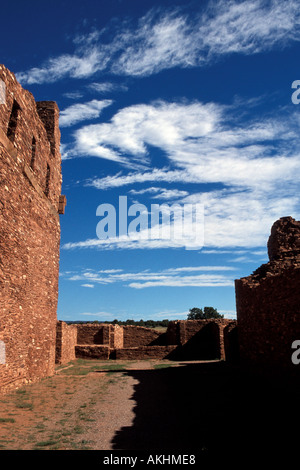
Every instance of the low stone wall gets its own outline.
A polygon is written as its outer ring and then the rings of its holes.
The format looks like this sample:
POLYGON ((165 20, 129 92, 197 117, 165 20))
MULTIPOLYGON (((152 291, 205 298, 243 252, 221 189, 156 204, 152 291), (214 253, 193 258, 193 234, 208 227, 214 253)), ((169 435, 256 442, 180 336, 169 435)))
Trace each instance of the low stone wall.
POLYGON ((115 358, 121 360, 134 360, 157 359, 171 359, 174 352, 178 347, 174 345, 168 345, 166 346, 143 346, 130 348, 116 349, 115 354, 115 358))
POLYGON ((58 364, 64 364, 69 362, 75 359, 75 347, 77 343, 77 330, 76 326, 68 325, 64 322, 58 320, 56 331, 56 353, 55 362, 58 364))
POLYGON ((77 345, 76 347, 75 345, 75 350, 76 358, 89 359, 93 359, 108 360, 110 355, 110 350, 109 346, 99 345, 77 345))
POLYGON ((62 344, 57 346, 57 357, 61 357, 60 361, 65 362, 69 359, 78 358, 119 359, 161 359, 192 360, 233 359, 238 349, 231 344, 237 344, 237 335, 232 333, 236 330, 236 322, 232 320, 212 320, 185 320, 171 321, 166 332, 162 333, 154 329, 136 326, 124 326, 109 324, 73 324, 72 328, 77 330, 77 344, 69 331, 71 325, 67 326, 60 321, 58 326, 57 341, 62 344), (68 356, 66 351, 68 347, 72 350, 68 356))

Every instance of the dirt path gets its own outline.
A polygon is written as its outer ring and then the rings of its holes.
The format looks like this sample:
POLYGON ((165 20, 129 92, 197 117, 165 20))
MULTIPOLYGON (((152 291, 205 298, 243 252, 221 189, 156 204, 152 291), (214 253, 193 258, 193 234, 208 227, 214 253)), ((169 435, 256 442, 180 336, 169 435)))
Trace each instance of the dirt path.
POLYGON ((149 361, 137 362, 111 361, 110 363, 98 361, 77 361, 67 366, 57 369, 56 375, 3 396, 0 395, 0 449, 18 450, 47 449, 61 450, 78 449, 109 450, 113 448, 112 441, 117 430, 123 427, 130 427, 134 419, 134 408, 136 404, 132 397, 134 389, 138 381, 126 373, 126 370, 152 369, 155 365, 149 361))
POLYGON ((273 447, 282 446, 285 439, 293 447, 297 434, 291 426, 290 417, 293 416, 295 423, 299 423, 298 403, 300 394, 300 385, 289 387, 284 381, 273 383, 260 377, 247 376, 237 368, 228 366, 220 361, 203 362, 141 361, 89 361, 77 360, 65 367, 58 369, 56 375, 0 397, 0 449, 15 450, 74 450, 78 449, 99 450, 173 450, 178 452, 188 450, 225 452, 246 446, 246 450, 259 449, 261 445, 266 446, 266 436, 273 447))

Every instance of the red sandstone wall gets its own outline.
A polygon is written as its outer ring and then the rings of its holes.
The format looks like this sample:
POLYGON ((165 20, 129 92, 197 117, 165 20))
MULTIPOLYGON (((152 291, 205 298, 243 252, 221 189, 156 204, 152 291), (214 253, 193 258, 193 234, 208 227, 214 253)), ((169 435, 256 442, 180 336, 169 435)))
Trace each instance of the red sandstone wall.
POLYGON ((176 348, 176 345, 168 345, 164 346, 143 346, 131 348, 125 348, 116 350, 115 358, 121 360, 135 360, 164 359, 168 359, 172 358, 172 355, 176 348))
POLYGON ((115 348, 123 348, 124 344, 124 330, 122 326, 115 324, 117 325, 110 325, 110 348, 114 349, 115 348))
POLYGON ((78 333, 78 337, 77 344, 80 345, 86 345, 99 344, 110 345, 110 339, 111 329, 112 325, 106 324, 76 324, 77 329, 78 333))
POLYGON ((76 358, 87 359, 91 359, 108 360, 110 355, 110 349, 108 345, 77 345, 75 348, 75 352, 76 358))
POLYGON ((48 138, 51 133, 40 119, 33 96, 19 85, 14 76, 4 66, 0 65, 0 79, 6 84, 6 103, 0 105, 0 285, 1 289, 0 306, 0 340, 5 344, 6 358, 5 364, 0 364, 0 386, 2 390, 11 385, 16 386, 54 373, 55 358, 56 314, 58 291, 60 224, 58 212, 59 197, 61 189, 61 160, 59 149, 58 109, 55 103, 48 103, 52 113, 52 126, 55 130, 56 142, 52 152, 48 138), (11 119, 14 101, 18 104, 19 109, 15 119, 11 119), (36 141, 33 150, 33 137, 36 141))
POLYGON ((241 361, 245 364, 271 370, 286 370, 298 372, 297 366, 292 363, 291 356, 293 351, 291 347, 294 340, 300 340, 300 298, 299 294, 300 278, 300 223, 289 217, 285 217, 274 222, 268 242, 268 250, 270 262, 261 266, 250 276, 235 281, 239 344, 241 361))
POLYGON ((238 321, 238 330, 241 360, 246 364, 253 365, 284 368, 297 368, 292 363, 291 359, 292 351, 291 347, 293 340, 300 340, 300 310, 299 301, 300 267, 290 268, 279 274, 262 279, 259 284, 254 285, 247 282, 247 278, 236 281, 236 290, 238 321))
MULTIPOLYGON (((236 321, 223 319, 217 320, 213 320, 178 321, 170 322, 166 333, 161 333, 149 328, 134 326, 123 326, 107 324, 77 324, 73 326, 77 329, 77 344, 75 348, 77 358, 120 359, 132 360, 139 359, 226 359, 226 348, 230 359, 236 354, 236 348, 232 347, 232 332, 236 327, 236 321), (226 330, 226 342, 224 339, 226 330)), ((236 342, 236 338, 234 336, 234 347, 236 342)))
POLYGON ((75 347, 77 343, 77 327, 72 325, 68 325, 64 322, 60 321, 57 322, 56 337, 56 363, 60 364, 64 364, 69 362, 75 360, 75 347))
POLYGON ((145 346, 149 345, 154 342, 157 342, 162 333, 159 332, 153 329, 137 326, 123 326, 123 344, 124 348, 128 348, 135 347, 145 346))
MULTIPOLYGON (((236 321, 227 319, 210 319, 206 320, 179 320, 169 323, 167 334, 166 333, 168 344, 176 344, 180 345, 180 353, 182 357, 198 359, 225 359, 226 357, 224 339, 224 329, 231 325, 232 328, 236 326, 236 321)), ((227 348, 232 347, 231 342, 228 335, 228 339, 227 348)), ((233 347, 231 355, 233 355, 233 347)))

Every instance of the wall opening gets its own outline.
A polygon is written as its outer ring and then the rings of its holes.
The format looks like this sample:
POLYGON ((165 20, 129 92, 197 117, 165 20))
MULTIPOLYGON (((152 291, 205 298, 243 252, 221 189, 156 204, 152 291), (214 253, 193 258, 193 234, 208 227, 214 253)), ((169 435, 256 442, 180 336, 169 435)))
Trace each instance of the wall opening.
POLYGON ((49 194, 50 177, 50 175, 51 173, 49 164, 47 163, 46 179, 45 186, 45 190, 44 192, 47 197, 49 194))
POLYGON ((19 115, 21 109, 19 105, 16 100, 14 100, 12 109, 9 121, 7 132, 7 137, 13 142, 15 139, 15 137, 17 126, 19 115))
POLYGON ((34 136, 32 139, 31 154, 31 159, 30 166, 34 171, 35 167, 36 150, 36 140, 34 136))

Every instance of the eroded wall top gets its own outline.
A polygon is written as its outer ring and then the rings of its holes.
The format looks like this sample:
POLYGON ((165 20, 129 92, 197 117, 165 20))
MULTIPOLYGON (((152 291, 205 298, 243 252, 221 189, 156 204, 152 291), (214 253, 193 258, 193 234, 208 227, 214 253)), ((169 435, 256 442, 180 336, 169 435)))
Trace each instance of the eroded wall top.
POLYGON ((289 216, 280 218, 273 224, 267 245, 268 249, 269 262, 261 265, 259 268, 254 271, 252 275, 236 280, 236 282, 246 283, 250 285, 255 285, 259 284, 261 280, 281 273, 288 268, 300 268, 300 222, 289 216))
POLYGON ((0 107, 0 141, 10 153, 15 155, 17 162, 30 171, 29 177, 33 175, 39 186, 51 203, 58 209, 62 182, 61 171, 60 139, 59 122, 59 110, 55 102, 51 101, 36 102, 33 96, 28 90, 24 90, 17 80, 14 74, 0 63, 1 102, 0 107))

